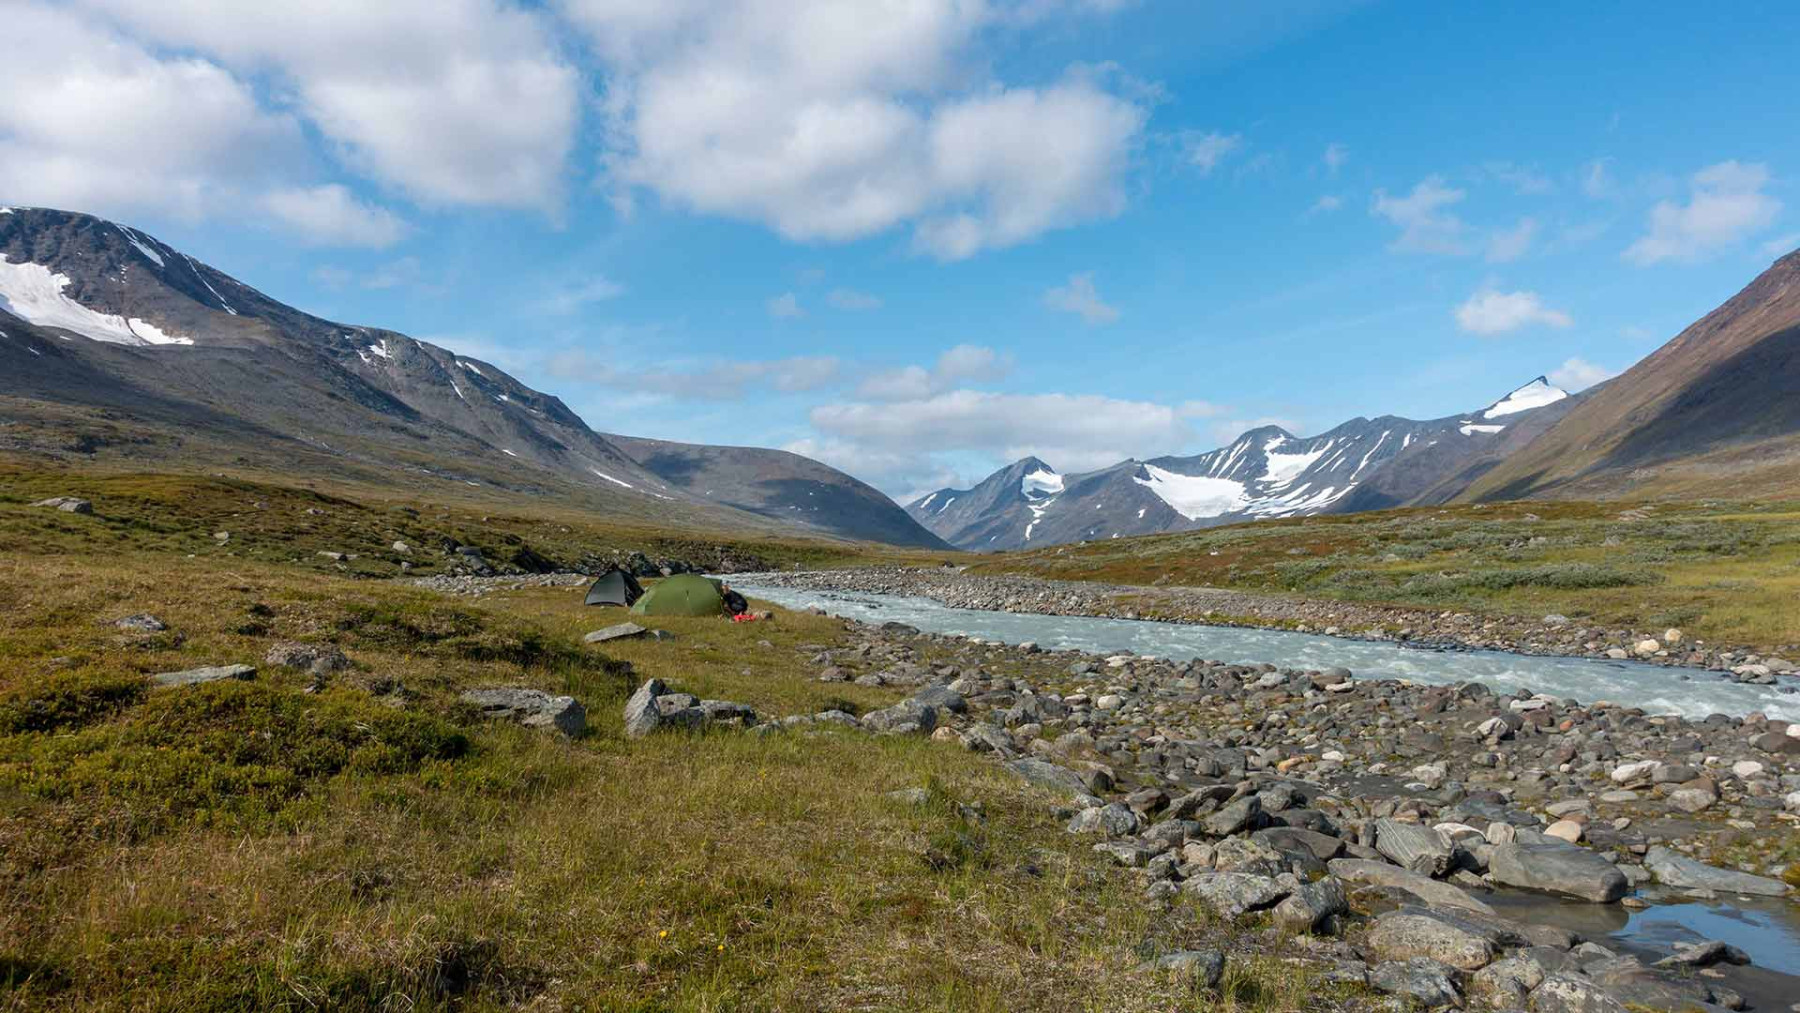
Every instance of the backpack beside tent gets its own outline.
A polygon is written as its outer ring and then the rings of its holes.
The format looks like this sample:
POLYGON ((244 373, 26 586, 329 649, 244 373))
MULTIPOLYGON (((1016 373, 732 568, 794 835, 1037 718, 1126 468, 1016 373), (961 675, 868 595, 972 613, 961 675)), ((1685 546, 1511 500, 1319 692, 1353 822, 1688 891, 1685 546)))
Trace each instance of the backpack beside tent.
POLYGON ((588 590, 584 602, 586 606, 605 605, 632 606, 641 599, 645 591, 632 575, 616 568, 601 575, 588 590))

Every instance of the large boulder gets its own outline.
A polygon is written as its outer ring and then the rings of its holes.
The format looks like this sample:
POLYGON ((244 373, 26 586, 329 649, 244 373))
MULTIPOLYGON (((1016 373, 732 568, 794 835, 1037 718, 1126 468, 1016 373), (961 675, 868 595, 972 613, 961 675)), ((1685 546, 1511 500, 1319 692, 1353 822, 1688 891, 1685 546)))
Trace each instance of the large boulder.
POLYGON ((1441 877, 1449 871, 1454 854, 1454 848, 1445 834, 1432 827, 1388 819, 1380 819, 1375 822, 1376 838, 1375 847, 1381 854, 1408 870, 1432 877, 1441 877))
POLYGON ((1312 933, 1329 933, 1333 931, 1337 917, 1348 913, 1349 906, 1342 882, 1334 877, 1327 876, 1316 881, 1303 883, 1273 908, 1272 915, 1276 923, 1294 931, 1312 933))
POLYGON ((1492 907, 1453 884, 1438 881, 1385 863, 1364 859, 1342 858, 1329 862, 1329 870, 1332 875, 1354 883, 1399 889, 1411 894, 1428 906, 1466 910, 1490 916, 1496 913, 1492 907))
POLYGON ((1378 964, 1369 970, 1367 979, 1369 986, 1383 993, 1413 999, 1426 1009, 1431 1009, 1455 1005, 1460 999, 1454 969, 1428 958, 1417 957, 1402 961, 1390 961, 1378 964))
POLYGON ((1792 888, 1780 881, 1737 871, 1717 868, 1686 857, 1663 846, 1652 846, 1646 854, 1644 864, 1661 884, 1674 887, 1766 896, 1786 896, 1792 888))
POLYGON ((271 647, 265 656, 264 663, 272 666, 294 668, 316 675, 325 675, 348 668, 351 662, 339 648, 328 644, 310 644, 294 642, 280 642, 271 647))
POLYGON ((662 716, 656 700, 668 692, 667 687, 660 679, 652 678, 640 686, 628 700, 624 708, 624 721, 626 734, 630 737, 641 737, 657 729, 662 723, 662 716))
POLYGON ((907 734, 928 735, 937 727, 937 708, 914 699, 909 699, 887 708, 869 712, 862 716, 861 722, 864 727, 880 734, 897 735, 907 734))
POLYGON ((1008 761, 1003 765, 1029 783, 1086 804, 1097 806, 1104 804, 1090 793, 1083 778, 1076 772, 1041 759, 1029 757, 1024 757, 1008 761))
POLYGON ((63 496, 39 501, 31 504, 35 507, 53 508, 63 512, 86 515, 93 514, 91 501, 74 497, 63 496))
POLYGON ((1628 1009, 1623 1003, 1609 995, 1603 987, 1587 979, 1568 974, 1555 974, 1548 977, 1530 994, 1529 1009, 1534 1013, 1628 1013, 1628 1009))
POLYGON ((603 643, 609 641, 621 639, 639 637, 648 632, 647 628, 632 622, 624 622, 590 632, 583 637, 583 642, 589 644, 603 643))
POLYGON ((1220 917, 1229 921, 1250 912, 1265 910, 1277 904, 1292 892, 1291 888, 1270 877, 1246 873, 1230 872, 1204 872, 1186 881, 1182 887, 1220 917))
POLYGON ((1480 928, 1449 915, 1422 909, 1403 908, 1380 915, 1368 938, 1369 947, 1378 955, 1389 960, 1404 960, 1423 956, 1466 971, 1476 971, 1492 962, 1496 954, 1496 946, 1480 928))
POLYGON ((571 696, 553 696, 538 690, 518 687, 497 687, 466 691, 461 696, 462 700, 475 706, 487 717, 515 722, 526 727, 552 729, 570 737, 579 736, 586 728, 585 708, 571 696))
POLYGON ((1495 883, 1598 903, 1612 903, 1629 892, 1629 883, 1623 872, 1598 854, 1575 846, 1510 843, 1494 845, 1489 858, 1489 873, 1495 883))
POLYGON ((253 678, 256 673, 255 666, 236 665, 205 667, 174 672, 154 674, 151 679, 157 686, 170 687, 194 685, 227 680, 247 680, 253 678))

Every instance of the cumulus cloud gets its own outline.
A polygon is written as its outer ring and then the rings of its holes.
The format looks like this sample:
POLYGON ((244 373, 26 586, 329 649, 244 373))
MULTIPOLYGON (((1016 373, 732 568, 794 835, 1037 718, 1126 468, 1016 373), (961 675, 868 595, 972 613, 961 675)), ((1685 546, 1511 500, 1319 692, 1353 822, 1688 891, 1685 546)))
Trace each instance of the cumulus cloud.
POLYGON ((1773 224, 1783 207, 1780 200, 1762 191, 1770 179, 1766 165, 1726 161, 1705 168, 1693 175, 1689 202, 1660 201, 1651 211, 1648 232, 1624 251, 1624 259, 1644 266, 1669 260, 1695 261, 1734 245, 1773 224))
POLYGON ((992 382, 1003 379, 1013 370, 1013 356, 1000 354, 990 347, 962 344, 943 352, 931 368, 914 365, 877 372, 864 379, 855 392, 859 397, 882 401, 895 401, 927 398, 962 384, 992 382))
POLYGON ((1060 470, 1078 471, 1106 466, 1136 454, 1155 454, 1182 450, 1195 436, 1188 421, 1172 406, 1093 395, 999 393, 957 389, 919 400, 884 404, 855 403, 822 405, 811 410, 810 423, 825 437, 874 452, 924 459, 927 452, 976 451, 1008 460, 1033 454, 1055 463, 1060 470))
POLYGON ((1492 234, 1487 245, 1486 258, 1489 262, 1498 263, 1511 262, 1524 256, 1530 249, 1539 230, 1539 224, 1535 218, 1527 217, 1520 220, 1513 228, 1499 231, 1492 234))
POLYGON ((1243 148, 1243 140, 1240 134, 1225 134, 1217 132, 1191 132, 1182 138, 1183 155, 1186 161, 1200 171, 1201 175, 1209 175, 1227 156, 1243 148))
POLYGON ((1380 189, 1375 191, 1371 214, 1386 219, 1402 231, 1389 247, 1391 251, 1460 255, 1469 252, 1464 240, 1466 224, 1448 209, 1465 198, 1465 191, 1447 186, 1442 176, 1432 175, 1419 182, 1407 196, 1395 197, 1380 189))
POLYGON ((384 248, 402 240, 411 232, 410 226, 391 211, 361 201, 340 183, 313 187, 280 188, 267 193, 261 200, 265 209, 303 239, 314 244, 384 248))
POLYGON ((1056 84, 1011 88, 990 78, 978 47, 985 33, 1020 13, 1018 4, 930 0, 898 5, 826 0, 639 3, 631 0, 563 0, 565 15, 584 28, 606 65, 608 150, 602 169, 605 183, 621 192, 646 191, 677 207, 764 223, 790 239, 853 240, 911 224, 915 249, 948 261, 1023 242, 1047 231, 1117 214, 1125 202, 1122 174, 1148 114, 1141 104, 1108 91, 1095 75, 1072 71, 1056 84))
POLYGON ((261 109, 251 85, 218 63, 195 57, 159 57, 132 41, 61 8, 27 2, 7 4, 5 16, 9 36, 15 40, 6 53, 8 86, 0 89, 0 193, 17 202, 117 214, 148 210, 195 219, 220 210, 221 204, 242 205, 293 162, 305 160, 301 126, 290 116, 261 109))
POLYGON ((331 143, 339 157, 353 167, 425 203, 553 209, 561 199, 564 167, 580 115, 580 73, 560 52, 542 15, 493 0, 386 0, 380 3, 245 4, 234 0, 76 0, 160 44, 199 51, 245 73, 273 72, 280 94, 331 143))
POLYGON ((1550 382, 1559 387, 1572 392, 1576 392, 1604 381, 1617 375, 1618 371, 1603 367, 1578 357, 1573 357, 1564 361, 1562 365, 1547 376, 1550 382))
POLYGON ((1466 332, 1487 336, 1502 334, 1533 325, 1565 328, 1572 325, 1572 318, 1565 312, 1545 306, 1537 293, 1529 291, 1501 292, 1491 286, 1478 291, 1454 311, 1459 326, 1466 332))
POLYGON ((1120 310, 1102 300, 1095 285, 1093 272, 1073 274, 1065 285, 1053 287, 1046 291, 1044 298, 1045 304, 1053 309, 1078 315, 1089 325, 1100 325, 1114 323, 1120 316, 1120 310))
POLYGON ((790 319, 803 317, 807 314, 800 305, 796 294, 791 291, 769 299, 766 303, 766 309, 769 315, 778 319, 790 319))
POLYGON ((827 294, 826 299, 829 304, 838 309, 850 311, 866 311, 880 308, 884 303, 880 298, 873 295, 845 288, 837 288, 827 294))

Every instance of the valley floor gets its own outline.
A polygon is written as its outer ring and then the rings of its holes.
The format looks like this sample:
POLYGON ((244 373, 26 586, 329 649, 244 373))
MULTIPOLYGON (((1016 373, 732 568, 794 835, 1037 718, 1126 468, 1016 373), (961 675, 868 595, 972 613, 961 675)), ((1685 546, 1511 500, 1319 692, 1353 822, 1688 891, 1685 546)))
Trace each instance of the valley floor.
POLYGON ((781 610, 764 622, 654 618, 671 638, 582 643, 582 634, 625 617, 581 606, 580 584, 537 577, 471 579, 456 543, 479 545, 495 563, 697 550, 780 565, 885 561, 838 546, 587 528, 579 518, 502 516, 455 504, 380 504, 243 481, 26 475, 0 492, 0 1009, 1317 1010, 1384 1008, 1393 995, 1546 1004, 1577 994, 1621 995, 1655 1007, 1739 995, 1762 1009, 1795 980, 1716 948, 1671 971, 1648 966, 1660 953, 1555 929, 1540 908, 1483 912, 1490 887, 1547 885, 1504 870, 1508 849, 1580 830, 1578 892, 1618 877, 1652 901, 1746 883, 1779 895, 1800 871, 1784 794, 1800 787, 1786 724, 1755 719, 1693 723, 1604 708, 1312 673, 1037 652, 781 610), (626 734, 626 700, 651 678, 676 691, 751 705, 765 727, 626 734), (499 685, 573 696, 588 724, 576 737, 485 719, 461 694, 499 685), (256 668, 251 678, 159 687, 156 674, 234 663, 256 668), (30 505, 64 492, 91 498, 91 514, 30 505), (308 672, 280 662, 309 653, 344 661, 308 672))

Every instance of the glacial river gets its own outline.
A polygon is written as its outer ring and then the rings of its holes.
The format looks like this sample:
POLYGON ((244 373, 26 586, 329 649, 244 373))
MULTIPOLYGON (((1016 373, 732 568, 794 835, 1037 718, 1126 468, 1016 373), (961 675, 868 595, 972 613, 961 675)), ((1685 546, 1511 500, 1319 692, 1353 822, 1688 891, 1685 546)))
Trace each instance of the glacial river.
POLYGON ((1717 712, 1739 717, 1759 711, 1773 718, 1800 722, 1800 689, 1789 679, 1776 686, 1741 685, 1713 672, 1624 661, 1537 656, 1491 651, 1445 651, 1306 633, 1076 616, 1061 616, 951 608, 929 598, 857 592, 822 591, 758 584, 752 579, 735 578, 731 585, 742 593, 790 608, 819 607, 832 614, 872 622, 898 621, 928 632, 959 634, 1007 643, 1033 642, 1048 649, 1073 649, 1104 654, 1127 652, 1174 660, 1209 659, 1233 663, 1263 663, 1298 669, 1348 668, 1359 677, 1406 679, 1424 683, 1481 682, 1499 691, 1544 693, 1589 703, 1604 700, 1654 713, 1677 713, 1696 720, 1717 712))

